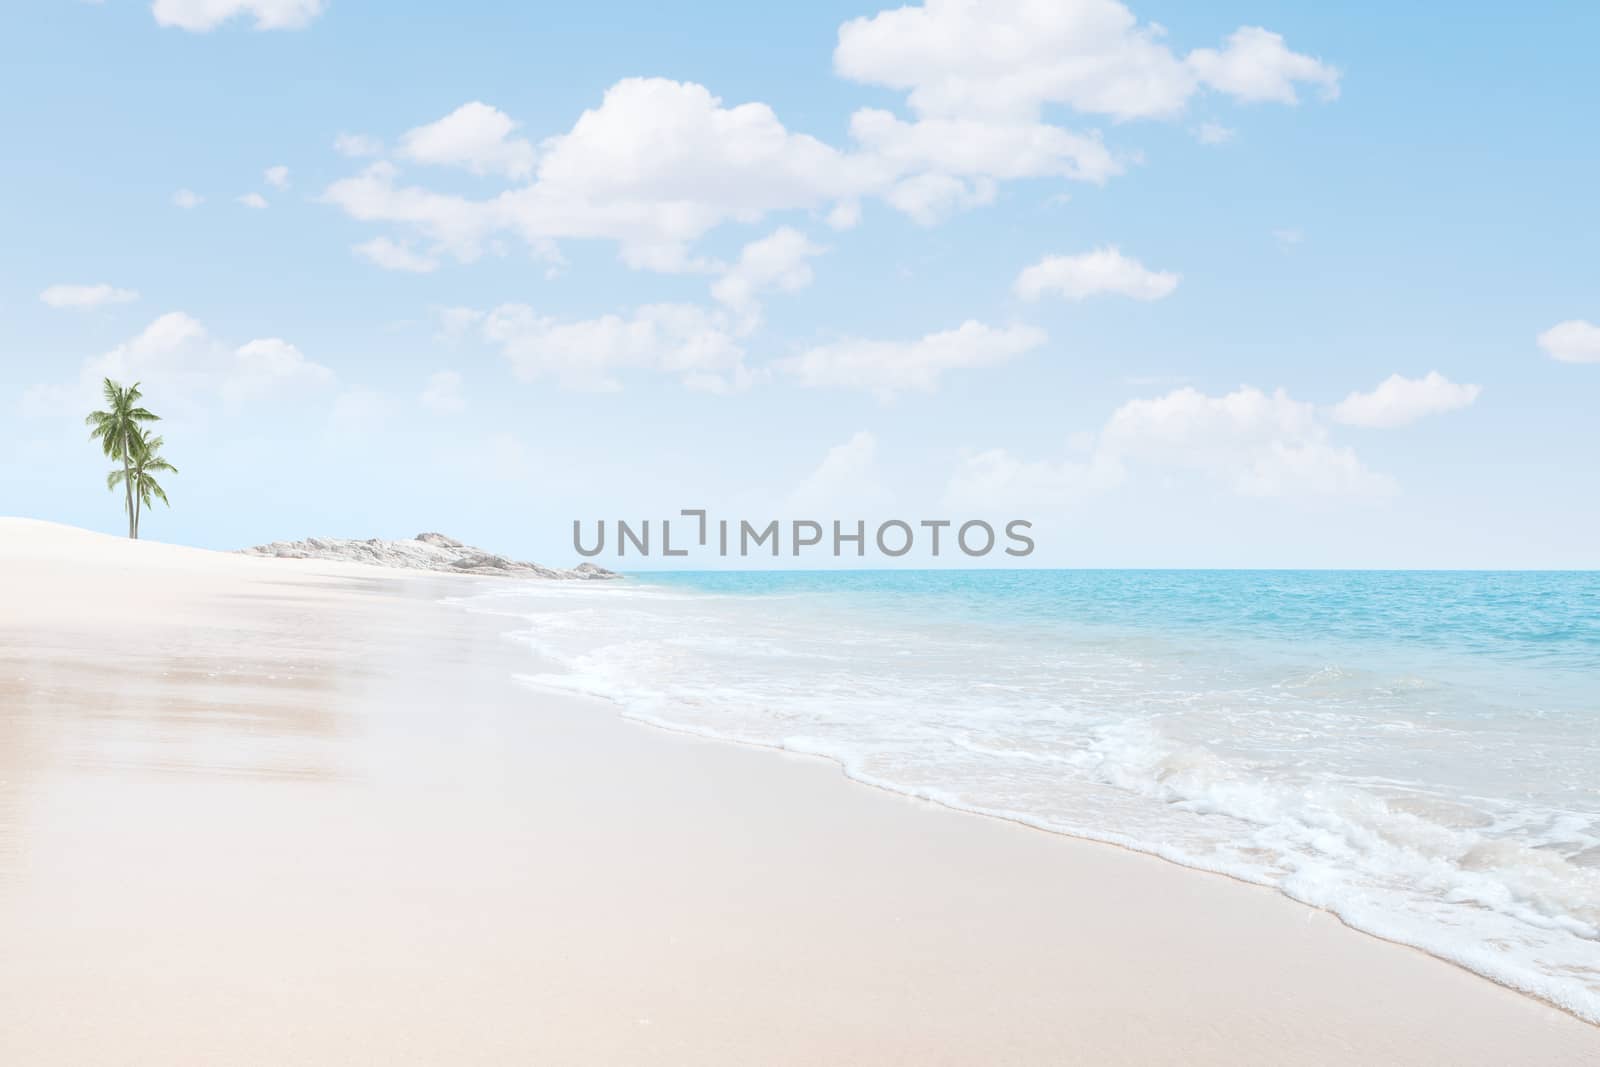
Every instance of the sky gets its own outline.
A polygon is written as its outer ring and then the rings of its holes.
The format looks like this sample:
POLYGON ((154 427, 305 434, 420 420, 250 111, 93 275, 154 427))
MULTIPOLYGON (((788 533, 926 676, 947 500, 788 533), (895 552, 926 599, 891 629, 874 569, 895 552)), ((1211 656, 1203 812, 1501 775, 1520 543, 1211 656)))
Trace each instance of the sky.
MULTIPOLYGON (((1453 4, 1446 19, 1427 5, 1080 0, 770 5, 363 3, 347 0, 21 0, 0 40, 0 412, 0 511, 123 533, 122 501, 103 486, 107 462, 82 426, 105 377, 140 382, 179 472, 164 482, 173 505, 145 517, 144 537, 221 549, 309 536, 402 537, 433 529, 524 559, 572 563, 572 522, 659 520, 702 507, 715 519, 1029 520, 1036 567, 1600 567, 1600 278, 1596 272, 1600 8, 1585 3, 1453 4)), ((821 566, 826 558, 691 559, 597 559, 610 566, 821 566)), ((929 558, 924 540, 897 565, 1014 565, 1009 559, 929 558)))

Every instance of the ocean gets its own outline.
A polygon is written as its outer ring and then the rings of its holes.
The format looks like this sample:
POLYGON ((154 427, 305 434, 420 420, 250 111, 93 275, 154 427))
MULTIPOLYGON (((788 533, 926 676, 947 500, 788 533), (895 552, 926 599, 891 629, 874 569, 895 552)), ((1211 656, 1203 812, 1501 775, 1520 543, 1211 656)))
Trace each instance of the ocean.
POLYGON ((1336 914, 1353 927, 1424 950, 1600 1023, 1600 574, 1527 572, 1003 571, 700 572, 644 575, 614 583, 524 583, 472 598, 470 608, 507 615, 513 638, 531 648, 526 683, 604 697, 629 717, 706 736, 827 757, 858 781, 942 804, 1118 845, 1265 886, 1336 914))

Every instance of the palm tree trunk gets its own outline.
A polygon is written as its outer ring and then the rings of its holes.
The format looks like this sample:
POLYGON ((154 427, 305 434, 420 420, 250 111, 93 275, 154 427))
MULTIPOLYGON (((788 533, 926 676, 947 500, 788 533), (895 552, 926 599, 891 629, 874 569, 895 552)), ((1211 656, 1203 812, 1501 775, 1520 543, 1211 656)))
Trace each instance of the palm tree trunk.
POLYGON ((124 433, 122 441, 122 456, 126 497, 127 512, 129 520, 129 539, 137 539, 137 519, 131 474, 128 437, 124 433))
POLYGON ((141 508, 142 496, 138 493, 134 494, 133 531, 134 540, 139 538, 139 528, 141 513, 141 508))

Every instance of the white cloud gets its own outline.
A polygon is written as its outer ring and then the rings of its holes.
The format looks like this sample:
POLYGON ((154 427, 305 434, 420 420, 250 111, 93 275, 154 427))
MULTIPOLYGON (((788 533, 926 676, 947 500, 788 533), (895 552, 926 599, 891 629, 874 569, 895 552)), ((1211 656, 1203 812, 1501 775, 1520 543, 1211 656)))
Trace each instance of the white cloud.
POLYGON ((1298 104, 1297 84, 1303 83, 1318 86, 1324 99, 1336 99, 1339 89, 1339 72, 1314 58, 1289 51, 1281 35, 1259 27, 1242 27, 1231 34, 1223 50, 1201 49, 1190 54, 1187 61, 1205 84, 1240 100, 1250 102, 1268 101, 1289 104, 1298 104))
POLYGON ((362 158, 378 156, 383 152, 383 142, 377 138, 363 134, 352 134, 342 132, 336 136, 333 146, 336 152, 349 158, 362 158))
POLYGON ((463 376, 456 371, 439 371, 430 376, 420 398, 421 404, 429 410, 439 414, 456 414, 465 410, 466 403, 462 394, 463 376))
POLYGON ((1115 158, 1097 133, 1081 134, 1038 122, 997 120, 990 118, 932 117, 909 123, 882 109, 861 109, 852 116, 850 126, 852 137, 897 173, 930 170, 939 174, 1003 179, 1053 177, 1098 183, 1123 172, 1123 164, 1115 158))
POLYGON ((1202 144, 1213 145, 1219 145, 1232 141, 1236 135, 1234 130, 1215 122, 1208 121, 1200 124, 1194 131, 1196 137, 1202 144))
POLYGON ((236 198, 236 202, 244 206, 257 210, 261 210, 269 207, 269 202, 260 194, 255 192, 251 192, 242 195, 236 198))
POLYGON ((956 329, 930 334, 914 341, 877 341, 852 338, 817 346, 781 362, 778 366, 806 386, 856 388, 871 391, 885 398, 903 390, 933 391, 946 371, 1002 364, 1043 344, 1047 338, 1042 330, 1025 326, 995 327, 969 320, 956 329))
POLYGON ((199 321, 181 311, 160 315, 134 337, 102 355, 86 360, 73 383, 36 385, 25 394, 25 408, 33 413, 79 415, 97 398, 103 378, 144 383, 146 395, 160 394, 167 409, 205 409, 219 401, 232 410, 263 396, 315 390, 334 381, 333 371, 306 358, 293 344, 278 338, 256 339, 233 349, 210 334, 199 321))
POLYGON ((53 308, 85 310, 111 304, 129 303, 137 300, 139 295, 136 291, 118 288, 103 283, 91 285, 53 285, 40 292, 40 301, 53 308))
POLYGON ((414 251, 408 244, 396 242, 386 237, 380 237, 354 246, 352 250, 358 257, 385 269, 415 273, 428 273, 438 269, 439 263, 437 259, 414 251))
POLYGON ((1581 363, 1600 362, 1600 327, 1584 320, 1570 320, 1558 324, 1540 334, 1537 339, 1538 345, 1551 357, 1562 362, 1581 363))
POLYGON ((1049 293, 1073 300, 1081 300, 1095 295, 1114 294, 1145 301, 1160 300, 1170 295, 1179 286, 1180 274, 1149 270, 1136 260, 1124 255, 1115 246, 1105 246, 1086 253, 1068 256, 1047 256, 1022 271, 1014 283, 1014 292, 1023 299, 1036 300, 1049 293))
POLYGON ((1052 104, 1120 120, 1175 117, 1203 85, 1242 99, 1294 100, 1294 84, 1309 81, 1329 92, 1337 85, 1337 73, 1316 60, 1289 52, 1278 35, 1248 26, 1233 33, 1222 51, 1203 49, 1182 58, 1167 45, 1159 27, 1143 24, 1117 0, 984 0, 928 0, 924 5, 902 7, 849 21, 840 27, 834 61, 838 73, 853 80, 905 90, 912 109, 923 117, 988 117, 1011 121, 1036 119, 1042 106, 1052 104))
POLYGON ((307 359, 295 345, 278 338, 267 338, 249 341, 234 351, 230 367, 226 367, 220 388, 224 400, 233 405, 275 392, 286 387, 317 387, 331 383, 334 378, 332 371, 307 359))
POLYGON ((420 163, 463 167, 476 174, 501 174, 513 178, 524 178, 533 173, 535 150, 526 139, 511 136, 519 125, 502 111, 484 103, 475 101, 463 105, 439 120, 410 130, 402 137, 398 151, 401 157, 420 163))
POLYGON ((289 167, 282 165, 276 165, 265 169, 264 174, 264 180, 271 186, 280 190, 288 188, 289 182, 289 167))
MULTIPOLYGON (((1290 99, 1304 82, 1336 87, 1336 75, 1317 61, 1291 52, 1269 31, 1242 28, 1221 48, 1181 56, 1116 0, 991 0, 930 0, 841 26, 834 66, 844 77, 906 90, 912 115, 907 119, 881 108, 861 108, 850 120, 850 148, 838 148, 786 128, 769 106, 755 101, 729 106, 702 85, 659 78, 627 78, 617 82, 564 133, 535 141, 514 136, 516 122, 502 111, 476 100, 404 136, 401 159, 457 165, 514 182, 497 195, 474 198, 407 184, 393 165, 381 162, 327 187, 323 198, 356 219, 414 227, 438 251, 470 262, 503 233, 521 237, 536 256, 559 263, 558 241, 614 240, 623 261, 634 268, 668 272, 708 271, 716 265, 691 251, 693 243, 723 224, 754 225, 783 210, 825 212, 829 225, 844 230, 859 222, 862 200, 878 197, 927 226, 956 211, 993 203, 999 182, 1038 177, 1104 183, 1137 156, 1118 157, 1095 131, 1073 131, 1042 119, 1045 104, 1116 118, 1175 117, 1207 83, 1243 99, 1290 99)), ((369 139, 340 139, 351 155, 378 149, 369 139)))
POLYGON ((658 304, 639 307, 631 316, 607 315, 592 319, 565 322, 539 314, 526 305, 507 304, 490 311, 481 324, 483 336, 503 349, 519 379, 532 382, 549 376, 567 387, 604 390, 620 388, 619 371, 640 370, 676 375, 689 387, 718 392, 747 385, 749 378, 743 363, 743 352, 724 316, 693 305, 658 304))
POLYGON ((174 193, 172 201, 175 206, 184 209, 192 209, 203 202, 203 197, 186 188, 174 193))
POLYGON ((1335 421, 1348 425, 1375 428, 1404 426, 1427 416, 1467 407, 1477 399, 1482 389, 1477 385, 1452 383, 1436 371, 1418 379, 1407 379, 1398 374, 1392 375, 1369 393, 1354 392, 1332 409, 1335 421))
POLYGON ((207 32, 234 18, 249 17, 254 19, 254 27, 259 30, 296 29, 306 26, 321 14, 325 6, 324 0, 153 0, 152 11, 156 22, 163 26, 173 26, 192 32, 207 32))
POLYGON ((790 227, 782 227, 766 237, 746 244, 737 261, 711 288, 714 298, 748 320, 759 314, 757 296, 768 291, 792 292, 808 286, 814 278, 809 260, 823 253, 825 249, 809 240, 804 234, 790 227))
POLYGON ((980 178, 970 182, 943 173, 926 173, 902 180, 889 189, 885 196, 886 201, 922 226, 933 226, 958 209, 992 203, 996 192, 993 180, 980 178))
POLYGON ((338 206, 357 220, 409 224, 420 230, 426 237, 466 262, 480 256, 485 239, 504 222, 495 204, 394 184, 399 171, 390 163, 380 160, 370 165, 358 175, 335 182, 323 193, 323 199, 338 206))
POLYGON ((859 431, 844 443, 831 447, 818 467, 800 483, 784 502, 782 513, 797 518, 828 516, 869 516, 882 513, 886 495, 877 471, 877 440, 871 432, 859 431))
POLYGON ((833 207, 829 212, 826 218, 827 225, 834 230, 843 231, 855 228, 861 220, 861 206, 859 201, 851 200, 841 202, 833 207))
POLYGON ((1082 455, 1057 461, 1026 460, 999 448, 964 457, 946 484, 945 506, 978 513, 1060 510, 1086 496, 1152 477, 1161 480, 1190 475, 1215 484, 1234 494, 1247 497, 1382 498, 1399 491, 1392 477, 1369 470, 1352 449, 1334 444, 1314 405, 1294 400, 1281 389, 1270 394, 1249 385, 1217 397, 1184 387, 1155 398, 1131 400, 1116 409, 1097 433, 1084 435, 1074 449, 1082 455))
POLYGON ((1222 396, 1211 396, 1187 387, 1156 398, 1130 401, 1115 411, 1098 437, 1097 452, 1108 460, 1127 465, 1147 464, 1171 469, 1196 471, 1228 485, 1237 494, 1252 496, 1309 495, 1319 496, 1386 495, 1396 490, 1392 479, 1369 471, 1350 448, 1333 445, 1312 404, 1293 400, 1282 389, 1270 394, 1248 385, 1222 396))
MULTIPOLYGON (((765 103, 726 106, 702 85, 632 77, 612 85, 598 107, 585 111, 568 132, 542 141, 530 181, 480 200, 404 184, 392 163, 373 163, 361 174, 330 184, 323 197, 357 219, 414 226, 434 243, 465 261, 478 257, 494 234, 511 233, 522 237, 539 256, 556 257, 554 242, 567 239, 605 239, 618 242, 623 261, 638 268, 674 272, 711 269, 712 264, 689 253, 689 245, 724 223, 756 224, 772 212, 827 209, 829 225, 846 229, 858 221, 862 197, 877 196, 927 222, 955 208, 993 200, 995 177, 1054 175, 1099 179, 1118 168, 1097 138, 1032 127, 990 129, 981 124, 905 123, 884 112, 863 112, 854 125, 862 150, 848 153, 786 128, 765 103)), ((424 147, 412 133, 408 154, 433 161, 487 159, 461 148, 424 147)), ((500 145, 510 119, 486 107, 496 118, 478 145, 500 145)))
POLYGON ((478 256, 493 233, 508 232, 521 236, 538 254, 552 256, 556 239, 610 239, 619 243, 625 261, 643 268, 681 271, 706 267, 687 253, 688 244, 725 222, 755 223, 772 211, 815 208, 856 198, 875 184, 874 164, 849 157, 813 138, 786 130, 767 105, 756 103, 727 107, 701 85, 631 77, 611 86, 600 105, 583 113, 569 132, 544 141, 533 181, 482 201, 397 184, 398 172, 389 163, 373 163, 363 174, 331 184, 323 197, 357 219, 414 225, 433 241, 466 261, 478 256))
POLYGON ((874 165, 845 155, 812 137, 787 130, 767 104, 749 103, 728 107, 701 85, 630 77, 609 88, 600 106, 584 112, 568 133, 546 140, 536 183, 503 195, 500 204, 512 227, 530 238, 610 237, 625 247, 681 247, 726 222, 754 223, 772 211, 809 208, 854 198, 875 182, 874 165))

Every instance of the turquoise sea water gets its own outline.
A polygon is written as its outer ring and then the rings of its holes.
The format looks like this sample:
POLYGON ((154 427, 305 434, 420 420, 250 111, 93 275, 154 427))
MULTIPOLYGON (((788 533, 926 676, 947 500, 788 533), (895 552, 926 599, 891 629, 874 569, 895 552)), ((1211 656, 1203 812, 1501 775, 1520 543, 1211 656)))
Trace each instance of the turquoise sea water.
POLYGON ((475 607, 518 617, 518 636, 533 647, 528 681, 607 697, 630 716, 707 735, 827 756, 859 780, 958 807, 1115 843, 1275 887, 1373 933, 1420 947, 1600 1022, 1600 573, 1043 571, 659 573, 612 585, 527 585, 477 598, 475 607))

